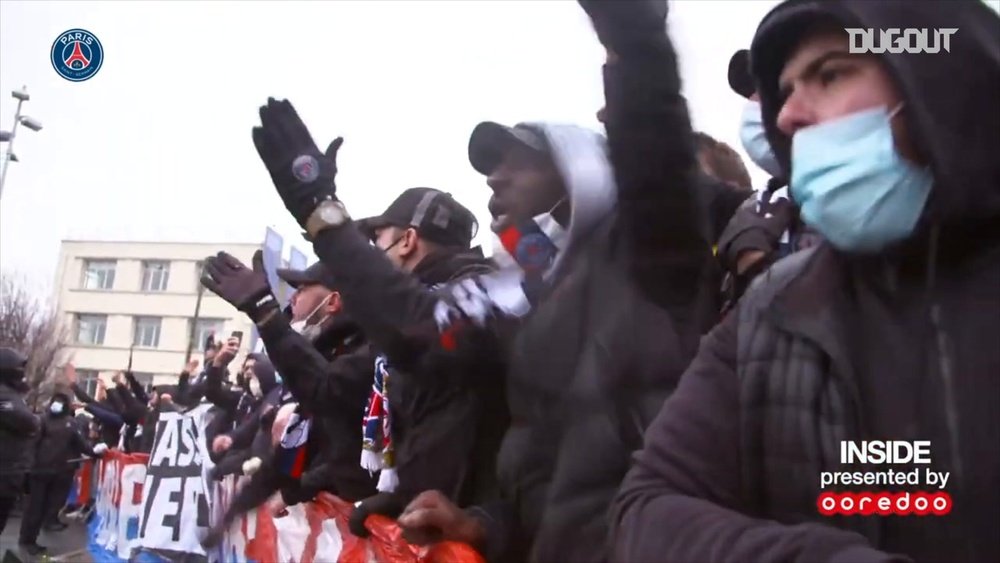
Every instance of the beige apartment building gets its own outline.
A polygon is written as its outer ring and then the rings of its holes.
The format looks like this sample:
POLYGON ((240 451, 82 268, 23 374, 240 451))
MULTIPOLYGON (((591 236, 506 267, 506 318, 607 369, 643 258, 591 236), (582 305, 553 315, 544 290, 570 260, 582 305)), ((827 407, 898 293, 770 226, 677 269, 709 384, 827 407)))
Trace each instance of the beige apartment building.
POLYGON ((228 336, 234 331, 243 331, 243 354, 250 345, 251 325, 246 316, 209 291, 204 291, 198 306, 200 263, 205 257, 223 250, 248 264, 260 244, 143 242, 107 242, 67 240, 62 242, 55 286, 59 310, 70 332, 70 346, 67 357, 77 369, 80 380, 92 393, 99 375, 110 378, 115 372, 126 368, 132 350, 132 372, 145 384, 174 384, 185 363, 189 342, 193 342, 193 357, 201 359, 202 344, 210 332, 218 336, 228 336))

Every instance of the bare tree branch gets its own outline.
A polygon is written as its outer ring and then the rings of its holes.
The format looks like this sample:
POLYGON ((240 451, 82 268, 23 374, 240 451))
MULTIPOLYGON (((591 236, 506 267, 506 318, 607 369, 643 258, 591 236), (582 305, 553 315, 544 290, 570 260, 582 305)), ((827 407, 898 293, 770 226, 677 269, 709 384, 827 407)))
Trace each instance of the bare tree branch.
POLYGON ((0 347, 11 347, 23 353, 28 359, 26 378, 32 389, 29 401, 36 405, 41 395, 50 395, 55 389, 59 376, 56 369, 68 343, 68 329, 61 323, 56 307, 45 301, 41 301, 32 295, 22 277, 2 272, 0 276, 0 347))

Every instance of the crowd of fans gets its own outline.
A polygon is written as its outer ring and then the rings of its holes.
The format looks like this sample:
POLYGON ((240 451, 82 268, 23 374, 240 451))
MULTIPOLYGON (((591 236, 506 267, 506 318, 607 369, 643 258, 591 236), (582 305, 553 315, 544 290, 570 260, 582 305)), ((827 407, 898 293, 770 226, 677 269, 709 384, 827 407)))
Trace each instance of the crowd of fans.
MULTIPOLYGON (((92 398, 74 384, 75 397, 53 396, 41 440, 54 444, 29 467, 3 453, 3 503, 16 473, 30 471, 31 507, 20 540, 29 545, 64 489, 70 458, 102 453, 69 431, 72 406, 92 414, 91 439, 129 451, 149 451, 158 412, 212 404, 207 439, 217 479, 234 474, 251 477, 202 542, 214 546, 237 515, 267 503, 276 516, 324 490, 356 504, 349 530, 362 537, 372 513, 396 518, 409 542, 466 541, 491 561, 983 561, 1000 559, 1000 414, 1000 252, 1000 20, 979 0, 907 3, 839 0, 783 2, 762 20, 750 48, 734 53, 727 72, 733 95, 746 99, 739 134, 748 156, 773 178, 754 192, 746 167, 734 149, 691 127, 662 1, 580 1, 608 55, 603 70, 606 106, 599 111, 606 137, 579 127, 546 123, 480 123, 470 134, 468 158, 491 192, 493 254, 471 244, 478 228, 473 213, 449 194, 429 187, 407 188, 380 216, 353 220, 336 193, 338 138, 321 152, 289 101, 268 99, 251 137, 279 195, 314 246, 319 262, 302 271, 278 271, 295 292, 284 311, 272 293, 259 251, 249 266, 223 252, 207 259, 202 284, 251 318, 268 353, 249 355, 229 382, 239 338, 209 345, 202 370, 191 362, 174 387, 148 393, 126 372, 92 398), (952 472, 952 513, 940 518, 827 518, 816 509, 822 471, 839 470, 841 440, 931 440, 934 468, 952 472), (958 28, 948 52, 850 55, 845 27, 927 27, 958 28)), ((31 444, 28 430, 38 425, 11 394, 3 399, 3 442, 31 444)), ((4 381, 15 381, 15 360, 4 360, 4 381)))

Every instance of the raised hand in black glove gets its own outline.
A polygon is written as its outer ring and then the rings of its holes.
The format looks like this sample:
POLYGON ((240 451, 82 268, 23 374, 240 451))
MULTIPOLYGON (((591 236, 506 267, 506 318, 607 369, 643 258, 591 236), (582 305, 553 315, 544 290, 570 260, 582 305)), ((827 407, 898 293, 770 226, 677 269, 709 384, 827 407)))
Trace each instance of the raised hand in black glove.
POLYGON ((365 524, 367 517, 373 514, 379 514, 394 519, 405 509, 407 502, 400 494, 383 492, 367 498, 354 508, 349 520, 349 529, 356 536, 363 538, 369 537, 370 533, 365 524))
POLYGON ((336 155, 344 139, 339 137, 330 144, 325 153, 321 153, 303 122, 289 101, 269 98, 268 103, 260 108, 261 126, 253 128, 252 137, 259 156, 265 165, 284 204, 301 226, 305 227, 307 220, 320 202, 336 198, 335 176, 337 172, 336 155))
POLYGON ((650 42, 659 43, 666 39, 667 0, 624 0, 620 1, 602 0, 579 0, 580 4, 591 19, 599 39, 604 46, 619 55, 629 55, 641 52, 649 47, 650 42))
POLYGON ((253 257, 253 269, 248 268, 236 258, 225 252, 219 252, 216 256, 205 258, 204 269, 201 279, 202 285, 246 314, 256 323, 264 319, 270 312, 278 310, 278 304, 272 293, 264 271, 262 251, 258 250, 253 257))

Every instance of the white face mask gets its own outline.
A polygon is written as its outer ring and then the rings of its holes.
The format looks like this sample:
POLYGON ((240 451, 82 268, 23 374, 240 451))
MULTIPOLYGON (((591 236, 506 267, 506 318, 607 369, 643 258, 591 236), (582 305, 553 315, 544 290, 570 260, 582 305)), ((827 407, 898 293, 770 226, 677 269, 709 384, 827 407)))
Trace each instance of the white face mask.
POLYGON ((759 101, 749 100, 745 106, 741 117, 740 130, 740 138, 743 146, 749 157, 755 164, 773 177, 778 177, 782 175, 780 167, 775 157, 771 146, 766 137, 759 101))
POLYGON ((57 402, 50 405, 50 412, 57 415, 62 413, 64 409, 64 406, 62 402, 57 402))
MULTIPOLYGON (((568 231, 553 217, 552 212, 566 201, 565 196, 547 212, 535 216, 531 220, 556 248, 560 251, 565 248, 568 240, 568 231)), ((510 266, 519 265, 518 259, 505 248, 499 234, 494 233, 492 242, 493 248, 493 259, 501 269, 510 266)))
POLYGON ((308 339, 313 340, 319 335, 320 328, 322 324, 330 315, 324 316, 316 322, 312 323, 310 322, 316 314, 324 309, 332 298, 333 293, 330 293, 327 297, 322 300, 319 305, 312 310, 306 317, 300 320, 291 322, 290 326, 292 330, 304 336, 308 339))
POLYGON ((262 396, 262 390, 259 382, 257 378, 253 377, 254 378, 250 379, 249 386, 251 394, 255 397, 258 398, 262 396))

